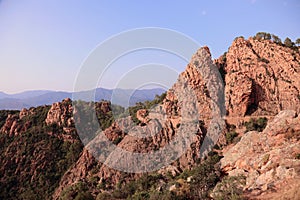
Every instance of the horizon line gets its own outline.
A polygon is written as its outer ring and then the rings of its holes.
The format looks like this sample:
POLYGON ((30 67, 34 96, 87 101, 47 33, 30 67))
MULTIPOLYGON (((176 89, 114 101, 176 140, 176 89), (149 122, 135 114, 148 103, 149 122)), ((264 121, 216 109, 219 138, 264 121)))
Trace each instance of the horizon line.
MULTIPOLYGON (((14 92, 12 93, 4 91, 0 91, 0 93, 7 95, 16 95, 28 92, 39 92, 37 91, 44 92, 50 92, 48 93, 54 92, 58 92, 73 93, 77 91, 60 90, 42 89, 29 89, 27 90, 23 90, 19 92, 14 92)), ((78 91, 80 92, 84 92, 92 90, 100 89, 111 90, 132 90, 136 91, 143 90, 147 90, 160 89, 165 91, 167 90, 161 87, 157 87, 141 89, 123 88, 110 88, 98 87, 93 89, 89 89, 78 91)))

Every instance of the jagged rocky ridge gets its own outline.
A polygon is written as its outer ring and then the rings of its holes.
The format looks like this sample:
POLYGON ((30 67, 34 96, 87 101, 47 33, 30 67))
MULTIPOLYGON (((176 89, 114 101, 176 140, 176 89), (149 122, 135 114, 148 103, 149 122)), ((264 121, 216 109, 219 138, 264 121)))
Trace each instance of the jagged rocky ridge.
MULTIPOLYGON (((164 177, 171 173, 174 177, 181 173, 198 165, 201 158, 201 144, 206 143, 205 136, 210 133, 210 124, 218 125, 221 131, 225 124, 221 117, 226 115, 227 129, 230 124, 235 125, 241 139, 237 144, 226 145, 226 128, 219 137, 219 146, 224 146, 218 152, 225 157, 221 159, 220 166, 221 172, 233 177, 240 175, 245 176, 246 184, 240 187, 248 198, 272 197, 276 198, 282 189, 283 183, 291 183, 292 187, 284 191, 290 194, 298 187, 297 182, 299 178, 299 162, 296 158, 299 153, 299 106, 300 102, 299 85, 300 56, 297 50, 282 46, 267 40, 248 39, 238 38, 233 43, 225 55, 212 62, 208 48, 201 48, 194 56, 184 72, 179 75, 178 82, 168 91, 164 101, 147 115, 143 114, 145 110, 138 111, 138 120, 143 121, 142 126, 138 126, 138 133, 147 133, 149 137, 140 138, 134 137, 134 133, 131 127, 135 125, 129 117, 120 119, 101 127, 104 131, 102 135, 94 136, 82 142, 89 143, 88 148, 83 150, 78 159, 69 162, 66 169, 61 170, 62 177, 58 177, 48 195, 42 197, 55 199, 66 198, 70 193, 74 199, 77 194, 75 189, 79 183, 87 187, 84 191, 94 198, 99 194, 113 191, 117 185, 125 185, 130 181, 139 179, 143 174, 126 173, 114 169, 97 161, 98 158, 90 153, 94 148, 104 148, 101 144, 101 137, 105 137, 122 149, 132 152, 150 152, 161 148, 168 144, 179 132, 183 125, 184 110, 195 111, 193 116, 198 120, 192 127, 195 131, 195 136, 186 152, 173 162, 156 172, 164 177), (267 128, 262 132, 255 132, 243 133, 242 124, 251 118, 268 117, 269 121, 267 128), (193 91, 190 102, 180 97, 180 93, 189 90, 193 91), (213 74, 218 67, 224 79, 224 89, 218 80, 222 77, 213 74), (157 127, 161 127, 157 134, 151 135, 157 127), (285 156, 280 156, 283 152, 285 156), (206 76, 211 74, 215 76, 206 76)), ((73 144, 79 141, 77 136, 72 113, 77 112, 70 100, 66 99, 62 102, 42 109, 45 117, 35 116, 41 111, 36 109, 23 110, 19 113, 12 112, 4 114, 6 120, 1 129, 1 134, 5 135, 5 142, 9 143, 8 138, 14 140, 9 147, 3 146, 1 163, 4 163, 2 170, 5 175, 8 168, 12 169, 10 173, 17 173, 23 170, 20 163, 18 169, 11 167, 12 163, 19 164, 18 159, 8 161, 7 157, 19 151, 11 149, 11 145, 15 145, 15 141, 25 133, 38 131, 30 129, 40 123, 45 125, 40 132, 63 143, 67 142, 73 144), (35 122, 36 118, 41 121, 35 122)), ((96 106, 98 113, 98 120, 108 121, 112 118, 111 106, 107 101, 89 106, 96 106)), ((47 165, 52 167, 47 155, 33 159, 43 161, 41 170, 47 165)), ((189 184, 186 178, 180 186, 168 187, 166 183, 162 188, 181 191, 182 185, 189 184)), ((117 154, 110 158, 111 164, 118 164, 122 154, 117 154)), ((28 175, 37 174, 38 165, 31 165, 28 175)), ((9 173, 1 179, 2 186, 6 183, 9 173)), ((32 198, 39 192, 33 189, 32 198)), ((218 184, 214 191, 218 195, 218 184)), ((213 140, 215 135, 209 135, 213 140)), ((38 181, 33 178, 31 182, 38 181)))
MULTIPOLYGON (((265 116, 271 119, 279 112, 286 109, 292 109, 299 113, 299 80, 300 60, 299 53, 292 49, 280 46, 270 41, 259 41, 251 38, 247 40, 238 37, 233 43, 226 55, 226 60, 223 56, 215 61, 220 70, 225 73, 225 102, 228 122, 240 125, 247 120, 246 116, 260 117, 265 116)), ((201 109, 198 109, 201 122, 204 122, 202 129, 199 127, 198 137, 186 154, 180 157, 177 162, 158 172, 163 174, 168 170, 174 174, 178 173, 195 165, 199 155, 200 147, 204 137, 203 131, 206 132, 211 118, 211 100, 210 93, 205 80, 201 73, 196 67, 202 66, 206 59, 210 59, 209 51, 206 47, 198 51, 193 57, 186 69, 179 77, 178 81, 167 93, 166 98, 161 106, 170 117, 163 132, 148 140, 141 140, 127 135, 118 146, 129 151, 148 151, 162 146, 172 139, 172 134, 176 133, 176 128, 180 122, 180 117, 178 114, 182 106, 174 94, 177 89, 181 87, 180 83, 182 79, 193 90, 201 109)), ((102 182, 108 176, 112 187, 121 180, 125 175, 106 166, 101 166, 99 174, 97 175, 102 182)), ((151 130, 155 126, 153 121, 146 125, 151 130)), ((131 174, 126 177, 130 179, 140 175, 133 175, 131 174)), ((219 143, 224 143, 224 139, 221 135, 219 143)), ((65 186, 62 183, 56 194, 65 186)), ((77 178, 78 181, 85 177, 77 178)), ((122 130, 125 127, 118 127, 122 130)), ((63 177, 67 180, 68 176, 63 177)))

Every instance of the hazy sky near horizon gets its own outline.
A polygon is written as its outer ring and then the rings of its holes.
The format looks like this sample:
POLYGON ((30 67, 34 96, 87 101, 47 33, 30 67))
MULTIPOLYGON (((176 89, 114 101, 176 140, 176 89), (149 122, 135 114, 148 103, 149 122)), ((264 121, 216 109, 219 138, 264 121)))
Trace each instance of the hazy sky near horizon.
MULTIPOLYGON (((207 1, 193 0, 187 1, 151 0, 97 0, 77 1, 45 0, 41 1, 31 0, 18 1, 14 0, 0 0, 0 91, 8 93, 14 93, 26 90, 35 90, 39 89, 72 91, 78 73, 82 64, 93 49, 108 38, 123 31, 136 28, 151 27, 160 27, 178 31, 194 39, 200 44, 209 46, 215 59, 227 50, 235 37, 240 36, 249 37, 260 31, 273 33, 279 36, 283 41, 285 37, 290 37, 293 41, 300 36, 300 0, 213 0, 207 1)), ((184 70, 186 62, 168 54, 148 51, 142 55, 138 53, 130 56, 121 63, 116 62, 104 79, 100 81, 99 87, 113 88, 121 77, 135 66, 150 63, 160 63, 169 66, 178 73, 184 70)))

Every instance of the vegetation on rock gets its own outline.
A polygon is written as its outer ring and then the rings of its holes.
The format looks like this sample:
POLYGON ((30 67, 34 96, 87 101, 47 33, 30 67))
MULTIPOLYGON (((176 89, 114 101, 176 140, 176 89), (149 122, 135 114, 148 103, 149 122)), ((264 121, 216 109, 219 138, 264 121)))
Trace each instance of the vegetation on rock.
POLYGON ((246 122, 244 122, 244 124, 246 128, 246 132, 252 131, 256 131, 260 132, 263 131, 266 126, 268 121, 266 117, 261 117, 257 119, 255 119, 251 118, 250 121, 246 122))

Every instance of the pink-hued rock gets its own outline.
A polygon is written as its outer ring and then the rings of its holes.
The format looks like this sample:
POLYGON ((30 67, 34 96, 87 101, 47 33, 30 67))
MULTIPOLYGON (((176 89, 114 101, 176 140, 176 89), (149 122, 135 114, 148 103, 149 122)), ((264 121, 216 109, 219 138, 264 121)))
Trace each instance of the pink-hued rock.
POLYGON ((237 38, 230 47, 226 55, 226 60, 222 55, 219 59, 215 60, 216 64, 226 72, 225 85, 226 108, 230 116, 243 116, 247 114, 256 115, 275 115, 282 110, 290 109, 299 112, 300 108, 300 54, 294 50, 279 45, 269 40, 264 40, 260 41, 252 38, 246 40, 243 38, 237 38))
POLYGON ((244 188, 245 191, 251 191, 253 195, 260 191, 258 195, 262 195, 262 192, 268 192, 282 186, 282 183, 300 179, 300 160, 295 158, 300 151, 300 117, 296 117, 296 111, 286 110, 280 112, 273 120, 269 122, 263 132, 250 131, 244 134, 239 142, 223 154, 224 157, 221 160, 221 168, 231 176, 243 175, 246 176, 246 184, 244 188))

